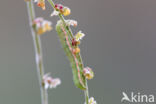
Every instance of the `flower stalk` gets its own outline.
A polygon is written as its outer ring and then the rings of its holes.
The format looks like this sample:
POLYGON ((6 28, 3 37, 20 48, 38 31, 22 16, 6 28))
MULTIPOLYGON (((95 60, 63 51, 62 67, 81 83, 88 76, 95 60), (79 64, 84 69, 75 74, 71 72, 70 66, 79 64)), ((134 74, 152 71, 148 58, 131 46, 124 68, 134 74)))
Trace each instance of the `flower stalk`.
MULTIPOLYGON (((70 28, 68 27, 70 26, 67 26, 64 18, 62 14, 59 13, 58 15, 63 24, 67 31, 69 35, 73 38, 73 34, 70 28)), ((52 0, 48 0, 48 1, 54 10, 55 10, 55 5, 53 1, 52 0)))
POLYGON ((48 97, 47 91, 44 87, 43 79, 44 73, 44 69, 42 55, 42 50, 40 37, 41 36, 37 35, 36 28, 32 26, 34 19, 35 21, 35 13, 33 5, 33 1, 32 0, 28 0, 30 1, 27 1, 27 7, 29 18, 30 25, 31 29, 32 36, 34 44, 36 59, 36 64, 38 75, 40 87, 41 95, 41 100, 42 104, 48 104, 48 99, 47 95, 48 97))
MULTIPOLYGON (((72 32, 69 26, 67 25, 65 20, 62 14, 60 12, 58 15, 62 23, 65 30, 65 32, 64 30, 65 34, 64 32, 65 36, 67 31, 67 35, 72 39, 74 39, 73 33, 72 32)), ((85 81, 85 88, 84 92, 85 98, 85 104, 89 104, 89 92, 88 87, 87 80, 86 77, 84 83, 85 81)), ((55 6, 54 2, 52 0, 48 0, 48 1, 54 10, 56 9, 55 6)), ((83 69, 83 66, 84 68, 83 64, 80 54, 79 55, 79 56, 76 55, 75 59, 76 58, 78 57, 81 64, 83 69)), ((58 29, 57 33, 59 31, 58 29)), ((67 42, 69 41, 67 40, 66 40, 67 42)), ((68 53, 67 51, 66 55, 68 53)), ((70 47, 69 45, 68 47, 70 47)))

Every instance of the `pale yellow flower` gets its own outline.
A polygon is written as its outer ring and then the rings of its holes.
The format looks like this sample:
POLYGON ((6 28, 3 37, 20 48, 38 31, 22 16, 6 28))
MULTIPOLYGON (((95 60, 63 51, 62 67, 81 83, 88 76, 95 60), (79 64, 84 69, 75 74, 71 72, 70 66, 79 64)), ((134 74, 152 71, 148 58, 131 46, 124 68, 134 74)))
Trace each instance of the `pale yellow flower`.
POLYGON ((80 31, 75 35, 76 42, 77 41, 78 41, 82 39, 85 35, 85 34, 80 31))

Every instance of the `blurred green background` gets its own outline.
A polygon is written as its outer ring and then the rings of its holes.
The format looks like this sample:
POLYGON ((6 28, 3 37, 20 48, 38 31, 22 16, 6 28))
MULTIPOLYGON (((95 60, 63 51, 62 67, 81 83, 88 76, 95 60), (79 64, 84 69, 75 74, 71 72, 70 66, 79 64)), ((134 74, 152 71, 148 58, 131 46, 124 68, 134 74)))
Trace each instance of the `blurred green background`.
MULTIPOLYGON (((81 29, 86 35, 81 43, 81 53, 85 65, 93 68, 95 74, 95 78, 88 82, 90 94, 92 96, 97 100, 98 104, 121 104, 122 91, 127 93, 134 92, 140 92, 144 94, 156 94, 156 85, 155 81, 156 77, 156 14, 156 0, 55 0, 56 3, 61 3, 71 8, 72 14, 66 18, 78 20, 78 26, 75 30, 73 27, 73 32, 75 33, 81 29)), ((0 104, 40 104, 40 91, 36 72, 35 58, 32 39, 28 19, 26 5, 24 0, 1 0, 0 5, 0 104)), ((44 64, 46 72, 51 72, 53 77, 60 77, 63 83, 55 89, 49 90, 49 104, 84 104, 84 99, 83 92, 74 86, 72 79, 72 72, 68 61, 61 47, 55 30, 52 31, 41 36, 43 51, 44 64)), ((52 21, 54 27, 58 18, 56 17, 51 18, 50 16, 52 9, 46 1, 46 11, 43 11, 35 5, 36 15, 52 21)))

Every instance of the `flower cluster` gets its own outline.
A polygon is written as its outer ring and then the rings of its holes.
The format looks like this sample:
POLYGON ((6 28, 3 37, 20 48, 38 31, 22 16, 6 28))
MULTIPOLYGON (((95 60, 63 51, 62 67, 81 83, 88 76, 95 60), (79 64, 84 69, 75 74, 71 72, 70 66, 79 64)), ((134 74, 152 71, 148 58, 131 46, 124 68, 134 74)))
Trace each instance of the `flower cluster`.
POLYGON ((52 16, 57 16, 59 13, 65 15, 63 16, 67 16, 71 14, 71 12, 70 8, 67 7, 60 4, 55 4, 55 9, 51 15, 52 16))
POLYGON ((50 76, 49 72, 47 75, 46 73, 43 77, 43 82, 45 90, 46 89, 51 88, 55 88, 59 85, 61 84, 61 80, 58 78, 54 78, 50 77, 50 76))
MULTIPOLYGON (((88 102, 90 103, 88 104, 97 104, 97 102, 93 99, 95 98, 91 97, 88 102)), ((85 102, 85 104, 86 104, 86 103, 85 102)))
POLYGON ((83 72, 84 76, 88 79, 92 79, 94 77, 94 73, 91 68, 87 67, 85 68, 84 68, 83 72))
POLYGON ((34 2, 37 2, 37 6, 40 7, 44 10, 46 9, 45 6, 45 0, 34 0, 34 2))
POLYGON ((72 40, 72 45, 74 48, 73 49, 73 53, 76 54, 80 52, 80 48, 77 46, 80 44, 80 40, 86 35, 80 31, 79 31, 72 40))
MULTIPOLYGON (((71 11, 68 7, 66 7, 61 4, 55 4, 55 9, 52 13, 51 16, 56 16, 60 14, 61 14, 65 16, 66 16, 70 15, 71 11)), ((77 46, 80 44, 80 40, 86 35, 80 31, 79 31, 72 40, 72 44, 73 48, 72 52, 75 54, 81 53, 80 52, 80 48, 77 46)), ((76 27, 78 23, 76 22, 78 21, 72 20, 68 19, 70 20, 65 20, 67 26, 72 26, 76 27)))
POLYGON ((52 25, 51 27, 52 23, 51 22, 43 19, 44 18, 39 17, 37 18, 33 21, 33 25, 36 29, 37 34, 40 35, 44 34, 45 32, 53 30, 52 29, 52 25))

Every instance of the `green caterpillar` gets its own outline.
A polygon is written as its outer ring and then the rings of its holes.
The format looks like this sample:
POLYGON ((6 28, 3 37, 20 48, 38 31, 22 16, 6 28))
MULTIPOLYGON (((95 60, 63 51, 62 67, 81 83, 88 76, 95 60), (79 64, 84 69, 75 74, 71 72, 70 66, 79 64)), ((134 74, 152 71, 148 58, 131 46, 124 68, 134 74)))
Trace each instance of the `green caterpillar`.
POLYGON ((72 45, 71 38, 67 32, 68 32, 66 27, 63 24, 61 20, 57 22, 56 29, 57 32, 61 43, 64 50, 70 62, 71 68, 72 66, 73 80, 75 85, 79 88, 83 90, 87 89, 86 88, 86 84, 85 86, 86 81, 84 76, 83 73, 83 65, 80 54, 79 53, 77 54, 73 54, 72 50, 73 46, 72 45))

